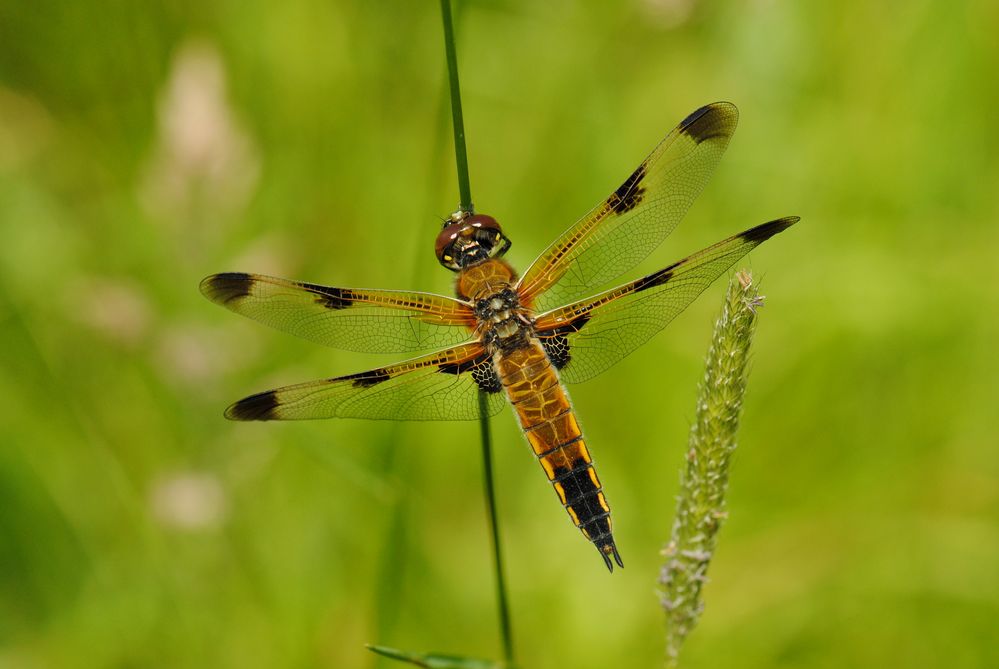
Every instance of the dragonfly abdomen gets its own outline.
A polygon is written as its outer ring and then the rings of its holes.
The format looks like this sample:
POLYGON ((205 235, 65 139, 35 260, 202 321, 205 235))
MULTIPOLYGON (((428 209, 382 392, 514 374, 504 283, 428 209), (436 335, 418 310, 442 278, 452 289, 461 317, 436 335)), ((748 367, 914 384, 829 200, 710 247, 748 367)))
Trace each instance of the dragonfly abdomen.
POLYGON ((567 394, 540 344, 532 338, 526 346, 502 352, 497 357, 497 374, 516 412, 523 431, 548 478, 575 525, 598 548, 609 570, 613 568, 611 557, 622 567, 622 562, 613 539, 610 509, 567 394))

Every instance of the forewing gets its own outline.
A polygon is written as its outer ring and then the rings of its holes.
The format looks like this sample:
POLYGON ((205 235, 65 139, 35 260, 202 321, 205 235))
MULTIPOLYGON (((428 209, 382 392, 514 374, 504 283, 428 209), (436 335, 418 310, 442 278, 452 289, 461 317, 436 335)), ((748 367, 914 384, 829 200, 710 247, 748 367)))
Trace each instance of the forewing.
POLYGON ((505 399, 488 353, 480 343, 474 342, 396 364, 356 374, 283 387, 247 397, 229 406, 224 415, 231 420, 293 420, 339 418, 358 418, 392 420, 471 420, 479 417, 478 391, 486 389, 488 413, 492 416, 502 408, 505 399))
POLYGON ((709 247, 659 271, 596 296, 541 315, 536 319, 535 330, 564 381, 571 383, 585 381, 601 373, 622 359, 667 325, 716 279, 752 249, 798 221, 798 217, 788 217, 760 225, 709 247))
POLYGON ((468 305, 455 299, 427 293, 383 290, 365 290, 338 288, 246 273, 223 273, 207 277, 201 284, 201 291, 208 299, 237 313, 274 328, 320 344, 346 350, 369 353, 393 353, 432 350, 470 341, 475 323, 474 314, 468 305))
POLYGON ((691 114, 666 137, 617 190, 559 237, 526 271, 520 284, 521 302, 540 312, 587 296, 633 267, 654 250, 677 225, 707 182, 726 148, 737 124, 738 112, 735 106, 725 101, 704 106, 691 114))

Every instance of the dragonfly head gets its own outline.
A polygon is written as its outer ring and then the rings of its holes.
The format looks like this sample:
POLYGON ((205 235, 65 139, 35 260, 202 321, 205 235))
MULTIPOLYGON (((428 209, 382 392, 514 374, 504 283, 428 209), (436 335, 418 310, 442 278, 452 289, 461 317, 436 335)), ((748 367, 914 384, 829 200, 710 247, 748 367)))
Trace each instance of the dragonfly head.
POLYGON ((502 256, 509 249, 511 242, 503 233, 499 223, 491 216, 458 212, 446 221, 442 230, 436 239, 435 250, 438 261, 445 267, 453 271, 459 271, 488 259, 502 256))

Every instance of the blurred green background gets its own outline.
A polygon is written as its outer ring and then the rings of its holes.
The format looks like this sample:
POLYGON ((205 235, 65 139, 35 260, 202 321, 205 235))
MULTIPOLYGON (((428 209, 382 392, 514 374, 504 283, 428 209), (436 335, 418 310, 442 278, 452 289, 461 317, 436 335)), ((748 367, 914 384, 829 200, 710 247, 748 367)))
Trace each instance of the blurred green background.
MULTIPOLYGON (((451 290, 450 277, 433 259, 432 239, 457 203, 438 3, 430 1, 75 2, 1 0, 0 22, 0 667, 373 667, 365 642, 494 658, 499 654, 475 423, 395 424, 357 421, 234 425, 220 416, 229 401, 268 387, 367 369, 388 359, 326 350, 231 315, 200 297, 197 282, 211 272, 240 269, 342 286, 451 290)), ((999 5, 992 0, 811 3, 650 0, 607 3, 482 1, 461 3, 457 25, 474 199, 479 210, 497 216, 515 243, 509 257, 521 269, 561 230, 615 188, 667 131, 701 104, 724 98, 740 105, 742 125, 717 173, 684 223, 643 269, 653 268, 764 220, 797 213, 803 221, 747 258, 766 295, 730 492, 730 512, 705 593, 708 609, 682 655, 688 667, 999 667, 999 406, 999 293, 994 266, 999 248, 999 5)), ((606 487, 626 568, 609 576, 594 549, 572 527, 506 411, 494 420, 496 465, 516 641, 523 667, 656 667, 662 660, 662 619, 655 588, 704 353, 725 286, 721 280, 660 336, 596 381, 570 388, 606 487)))

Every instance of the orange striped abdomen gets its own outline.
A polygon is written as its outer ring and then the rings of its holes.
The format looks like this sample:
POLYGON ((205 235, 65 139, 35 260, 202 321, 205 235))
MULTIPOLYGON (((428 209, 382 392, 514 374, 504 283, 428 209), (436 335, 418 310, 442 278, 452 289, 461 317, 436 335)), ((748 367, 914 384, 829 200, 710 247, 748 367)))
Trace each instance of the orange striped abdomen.
POLYGON ((541 345, 535 340, 528 340, 528 346, 498 353, 496 366, 498 376, 516 412, 522 428, 532 448, 573 522, 599 550, 608 568, 612 570, 611 556, 623 567, 613 539, 610 510, 567 394, 541 345))

